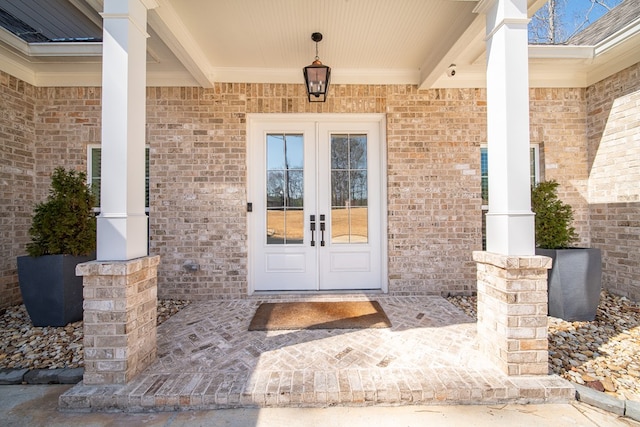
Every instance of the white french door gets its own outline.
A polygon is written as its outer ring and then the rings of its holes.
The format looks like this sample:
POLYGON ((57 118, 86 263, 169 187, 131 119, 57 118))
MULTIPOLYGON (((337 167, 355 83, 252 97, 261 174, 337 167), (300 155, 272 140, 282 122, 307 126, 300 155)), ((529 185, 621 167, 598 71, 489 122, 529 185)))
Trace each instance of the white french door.
POLYGON ((259 115, 249 116, 248 170, 249 282, 252 291, 298 291, 386 289, 386 236, 384 175, 383 115, 259 115))

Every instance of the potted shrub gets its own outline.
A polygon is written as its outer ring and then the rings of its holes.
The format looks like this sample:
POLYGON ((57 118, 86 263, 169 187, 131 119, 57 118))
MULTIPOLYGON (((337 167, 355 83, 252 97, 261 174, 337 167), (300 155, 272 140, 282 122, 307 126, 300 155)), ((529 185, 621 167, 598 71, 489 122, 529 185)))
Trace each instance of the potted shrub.
POLYGON ((96 237, 96 221, 93 209, 95 205, 95 197, 87 183, 85 173, 58 167, 52 175, 51 186, 47 200, 37 205, 29 233, 33 241, 27 245, 28 256, 22 256, 17 258, 19 283, 24 303, 34 326, 62 326, 82 319, 83 311, 83 297, 82 278, 75 275, 76 264, 95 259, 96 237))
POLYGON ((577 239, 575 229, 572 225, 573 213, 571 206, 562 202, 557 195, 557 188, 559 184, 555 181, 546 181, 538 184, 532 189, 532 209, 535 214, 535 226, 536 254, 552 257, 553 263, 548 275, 548 299, 549 315, 571 321, 587 321, 594 320, 599 300, 601 288, 601 254, 599 249, 570 247, 577 239))

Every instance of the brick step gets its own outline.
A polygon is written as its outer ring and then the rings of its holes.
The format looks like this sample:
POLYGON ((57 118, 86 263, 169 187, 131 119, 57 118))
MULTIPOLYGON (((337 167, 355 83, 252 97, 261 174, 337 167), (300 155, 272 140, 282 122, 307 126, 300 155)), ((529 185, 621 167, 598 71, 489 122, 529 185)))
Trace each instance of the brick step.
POLYGON ((352 370, 342 370, 336 372, 300 371, 278 372, 261 371, 253 375, 228 373, 221 375, 199 373, 189 374, 157 374, 146 377, 143 382, 119 386, 85 386, 80 384, 59 397, 59 409, 63 411, 109 411, 140 412, 190 410, 202 410, 247 407, 316 407, 337 406, 478 404, 531 403, 566 403, 575 399, 575 389, 570 383, 556 376, 508 377, 462 376, 456 373, 433 370, 391 370, 383 377, 374 378, 364 371, 352 370))

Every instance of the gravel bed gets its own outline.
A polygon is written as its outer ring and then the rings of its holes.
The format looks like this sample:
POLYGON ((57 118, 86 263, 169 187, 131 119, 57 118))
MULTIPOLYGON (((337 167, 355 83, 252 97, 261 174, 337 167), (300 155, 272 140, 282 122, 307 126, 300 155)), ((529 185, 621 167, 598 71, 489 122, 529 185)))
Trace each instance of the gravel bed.
MULTIPOLYGON (((625 298, 602 292, 600 302, 595 320, 590 322, 570 322, 549 316, 549 373, 554 373, 572 382, 590 387, 621 399, 640 401, 640 305, 625 298)), ((464 297, 456 296, 448 298, 450 302, 462 309, 469 316, 476 319, 476 297, 464 297)))
MULTIPOLYGON (((33 327, 24 305, 18 305, 7 309, 0 317, 0 368, 54 369, 59 368, 76 368, 84 366, 83 355, 83 321, 71 323, 64 327, 33 327)), ((157 324, 159 325, 189 304, 189 301, 171 300, 158 300, 157 324)))

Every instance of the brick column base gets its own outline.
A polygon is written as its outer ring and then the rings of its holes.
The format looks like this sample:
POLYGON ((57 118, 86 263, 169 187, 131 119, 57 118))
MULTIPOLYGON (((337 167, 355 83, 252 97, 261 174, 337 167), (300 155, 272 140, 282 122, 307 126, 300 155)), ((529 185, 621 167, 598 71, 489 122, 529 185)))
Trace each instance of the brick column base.
POLYGON ((86 385, 125 384, 155 360, 156 356, 157 282, 157 267, 161 257, 154 256, 125 261, 94 261, 77 265, 76 274, 83 277, 84 293, 84 352, 85 370, 83 380, 86 385))
POLYGON ((479 251, 473 253, 473 258, 477 264, 478 320, 477 326, 480 349, 496 366, 508 375, 548 375, 548 329, 547 306, 547 271, 551 266, 551 259, 543 256, 511 256, 479 251))

